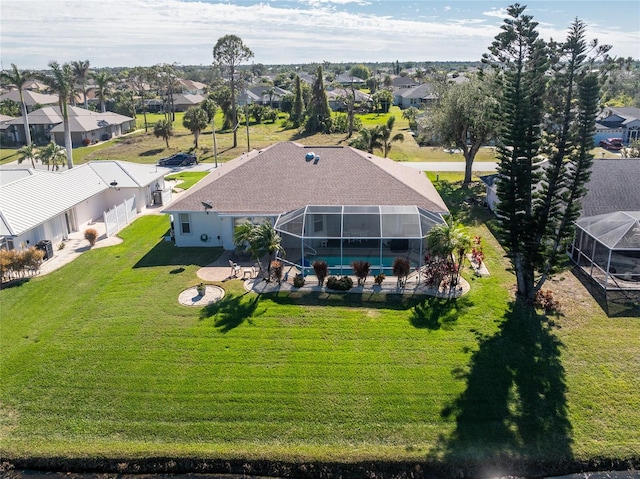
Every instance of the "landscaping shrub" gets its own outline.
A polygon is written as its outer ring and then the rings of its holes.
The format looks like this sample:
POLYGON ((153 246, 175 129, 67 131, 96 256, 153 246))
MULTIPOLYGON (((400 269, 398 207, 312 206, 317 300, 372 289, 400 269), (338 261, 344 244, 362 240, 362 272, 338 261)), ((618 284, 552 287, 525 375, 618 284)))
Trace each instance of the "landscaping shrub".
POLYGON ((347 291, 353 287, 353 281, 350 277, 346 276, 339 278, 330 275, 327 279, 326 287, 329 289, 340 291, 347 291))
POLYGON ((30 276, 37 274, 44 258, 45 252, 34 247, 23 250, 0 250, 0 281, 5 282, 30 276))
POLYGON ((273 260, 270 264, 270 269, 271 279, 275 280, 278 284, 280 284, 282 280, 283 272, 283 265, 281 261, 277 260, 273 260))
POLYGON ((398 287, 403 287, 406 285, 406 281, 411 269, 410 263, 408 259, 403 257, 397 257, 394 261, 392 269, 393 273, 397 278, 397 283, 398 287))
POLYGON ((380 286, 386 277, 384 273, 380 273, 374 277, 374 284, 380 286))
POLYGON ((478 267, 482 264, 485 257, 481 240, 481 236, 477 235, 473 238, 471 255, 472 257, 472 261, 476 263, 478 267))
POLYGON ((300 288, 304 286, 305 282, 304 276, 301 274, 296 274, 293 279, 293 286, 297 288, 300 288))
POLYGON ((352 261, 352 267, 354 274, 357 278, 357 286, 364 286, 366 279, 369 274, 370 270, 370 263, 367 261, 358 260, 360 261, 352 261))
POLYGON ((323 285, 324 281, 328 274, 328 266, 325 260, 315 260, 312 264, 315 274, 318 280, 318 285, 321 286, 323 285))
POLYGON ((534 305, 536 308, 543 309, 547 315, 548 314, 557 313, 561 311, 560 302, 554 298, 554 294, 552 290, 539 290, 536 294, 534 301, 534 305))
POLYGON ((84 234, 84 238, 89 242, 90 246, 94 246, 96 241, 98 237, 98 233, 95 229, 91 228, 89 228, 85 230, 84 234))

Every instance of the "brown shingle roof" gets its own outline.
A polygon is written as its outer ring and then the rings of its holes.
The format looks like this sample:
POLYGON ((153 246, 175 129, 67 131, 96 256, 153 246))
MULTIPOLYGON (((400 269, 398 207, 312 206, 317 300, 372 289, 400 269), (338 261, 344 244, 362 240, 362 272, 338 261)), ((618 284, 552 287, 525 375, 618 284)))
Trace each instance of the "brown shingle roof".
POLYGON ((232 160, 215 170, 165 211, 203 211, 202 201, 211 204, 214 211, 223 214, 279 214, 308 205, 414 205, 430 211, 444 213, 448 212, 446 206, 429 180, 423 173, 388 159, 374 156, 349 147, 309 147, 291 142, 281 142, 259 151, 255 151, 232 160), (305 155, 311 152, 320 157, 319 161, 305 159, 305 155))

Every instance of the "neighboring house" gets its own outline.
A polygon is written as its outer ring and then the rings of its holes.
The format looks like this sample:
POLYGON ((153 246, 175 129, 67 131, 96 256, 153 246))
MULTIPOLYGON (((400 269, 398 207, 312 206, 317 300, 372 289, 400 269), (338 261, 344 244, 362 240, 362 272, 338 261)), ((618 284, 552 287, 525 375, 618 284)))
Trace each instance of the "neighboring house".
POLYGON ((392 81, 391 88, 394 89, 410 88, 414 88, 420 85, 419 83, 410 77, 406 76, 393 76, 392 81))
POLYGON ((174 111, 179 112, 185 112, 188 108, 199 105, 201 103, 205 100, 204 96, 197 94, 177 94, 173 95, 173 99, 174 111))
POLYGON ((315 75, 309 74, 305 72, 300 72, 296 74, 300 77, 301 81, 306 83, 310 85, 314 84, 316 79, 315 75))
POLYGON ((241 94, 242 98, 242 104, 239 98, 239 105, 245 105, 248 97, 251 103, 256 103, 261 105, 270 106, 277 109, 280 109, 280 102, 283 96, 293 94, 289 91, 275 86, 265 85, 256 85, 251 87, 246 91, 241 94))
POLYGON ((95 161, 61 172, 54 172, 21 168, 11 169, 3 166, 0 187, 0 248, 12 249, 32 246, 45 239, 54 243, 66 239, 71 232, 79 231, 91 223, 102 220, 107 211, 109 220, 105 222, 107 231, 112 234, 128 222, 122 220, 122 213, 130 221, 147 206, 156 204, 155 198, 163 195, 167 201, 170 197, 170 188, 165 187, 164 177, 169 170, 151 165, 146 165, 117 161, 95 161), (156 190, 165 192, 159 196, 156 190), (116 214, 116 206, 120 215, 116 214))
MULTIPOLYGON (((92 142, 109 139, 123 134, 135 128, 135 119, 111 112, 99 113, 79 107, 68 106, 69 123, 71 132, 72 147, 82 146, 87 141, 92 142)), ((54 139, 56 143, 64 145, 64 129, 63 120, 59 106, 42 108, 27 114, 33 140, 42 143, 54 139)), ((9 122, 6 133, 14 141, 18 143, 25 143, 24 126, 22 118, 18 118, 9 122)))
POLYGON ((9 122, 10 122, 16 118, 6 115, 0 114, 0 134, 6 134, 6 131, 9 127, 9 122))
POLYGON ((632 107, 605 107, 596 120, 596 133, 594 137, 594 142, 597 146, 600 141, 610 138, 622 138, 624 144, 628 144, 635 140, 640 140, 640 108, 632 107))
MULTIPOLYGON (((618 211, 627 211, 640 210, 640 189, 638 185, 640 177, 640 159, 595 159, 592 166, 590 179, 586 186, 587 192, 582 201, 581 217, 586 217, 612 213, 618 211)), ((490 210, 495 212, 495 208, 498 202, 496 181, 499 175, 494 174, 480 177, 486 187, 486 203, 490 210)))
POLYGON ((348 73, 344 73, 336 76, 335 81, 346 87, 352 85, 360 87, 365 87, 366 81, 360 78, 352 76, 348 73))
POLYGON ((189 80, 182 79, 178 79, 177 82, 182 90, 183 93, 191 94, 196 95, 200 95, 204 94, 205 90, 207 89, 207 85, 200 82, 189 80))
MULTIPOLYGON (((326 92, 330 108, 334 111, 342 111, 346 110, 346 105, 344 100, 347 96, 351 97, 352 93, 350 87, 345 89, 334 89, 326 92)), ((371 96, 359 90, 355 89, 353 92, 355 97, 355 104, 360 105, 371 102, 371 96)))
MULTIPOLYGON (((28 112, 33 111, 38 108, 49 105, 57 105, 59 99, 58 95, 44 94, 29 90, 23 90, 23 96, 28 112)), ((10 100, 20 104, 20 92, 16 89, 0 95, 0 102, 7 100, 10 100)))
POLYGON ((447 207, 427 177, 422 173, 388 159, 379 157, 348 147, 310 147, 291 142, 281 142, 259 151, 253 151, 227 162, 187 192, 163 212, 171 214, 176 245, 182 247, 208 246, 234 250, 233 234, 235 227, 248 221, 256 224, 265 221, 272 222, 281 236, 286 255, 282 260, 300 267, 307 267, 315 259, 325 259, 332 268, 349 267, 354 258, 366 259, 375 268, 382 268, 389 273, 394 259, 398 256, 408 257, 415 266, 422 266, 425 249, 425 236, 433 225, 443 223, 442 215, 449 213, 447 207))
POLYGON ((437 97, 435 93, 433 85, 428 83, 425 83, 412 88, 402 88, 393 92, 394 98, 394 105, 398 106, 403 109, 413 107, 418 108, 422 108, 432 103, 437 97))
MULTIPOLYGON (((593 161, 590 181, 585 185, 587 192, 581 202, 582 206, 580 218, 576 222, 576 235, 568 250, 569 255, 577 265, 609 294, 610 291, 640 291, 640 189, 637 184, 640 177, 640 159, 603 159, 593 161)), ((489 175, 480 178, 486 185, 488 207, 493 211, 498 201, 496 190, 496 181, 499 175, 489 175)))

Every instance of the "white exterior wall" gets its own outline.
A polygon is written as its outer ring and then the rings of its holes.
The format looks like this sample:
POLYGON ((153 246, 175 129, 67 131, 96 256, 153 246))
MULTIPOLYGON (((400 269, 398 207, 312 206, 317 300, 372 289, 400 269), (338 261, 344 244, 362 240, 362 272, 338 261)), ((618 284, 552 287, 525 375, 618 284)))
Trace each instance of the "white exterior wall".
MULTIPOLYGON (((226 250, 233 251, 236 247, 233 241, 234 217, 228 216, 220 216, 216 213, 194 212, 189 212, 191 231, 189 234, 181 234, 180 213, 174 211, 172 214, 174 226, 175 240, 176 246, 185 247, 222 247, 226 250), (202 240, 202 235, 206 235, 206 239, 202 240)), ((274 224, 276 218, 269 215, 268 219, 274 224)), ((263 217, 251 217, 256 221, 260 221, 263 217)), ((237 217, 245 217, 243 214, 237 217)))
MULTIPOLYGON (((183 247, 201 247, 205 246, 212 247, 218 247, 223 246, 227 249, 234 249, 234 247, 229 248, 223 238, 223 220, 228 220, 228 218, 220 218, 216 213, 194 212, 186 213, 189 214, 191 231, 187 234, 183 234, 181 230, 180 213, 172 213, 173 219, 176 245, 183 247), (204 234, 206 239, 202 240, 204 234)), ((231 239, 231 245, 233 245, 232 237, 231 239)))

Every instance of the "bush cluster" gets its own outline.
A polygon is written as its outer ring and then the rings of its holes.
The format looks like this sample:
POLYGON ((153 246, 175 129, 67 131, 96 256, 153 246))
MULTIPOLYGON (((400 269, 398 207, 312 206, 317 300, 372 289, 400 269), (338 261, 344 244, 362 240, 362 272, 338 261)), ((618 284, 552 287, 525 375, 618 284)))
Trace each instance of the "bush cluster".
POLYGON ((89 242, 90 246, 94 246, 96 241, 98 237, 98 231, 92 228, 89 228, 85 230, 84 234, 84 238, 89 242))
POLYGON ((559 301, 554 298, 554 294, 552 290, 539 290, 536 294, 534 301, 534 305, 536 308, 543 309, 546 314, 559 313, 561 310, 561 306, 559 301))
POLYGON ((293 279, 293 286, 297 288, 300 288, 304 286, 305 282, 304 276, 301 275, 303 274, 296 274, 293 279))
POLYGON ((326 285, 328 289, 340 291, 347 291, 353 287, 353 281, 350 277, 346 276, 339 278, 333 276, 327 277, 326 285))
POLYGON ((23 250, 0 250, 0 278, 1 282, 5 282, 30 276, 35 275, 39 270, 43 260, 45 252, 34 247, 23 250))

